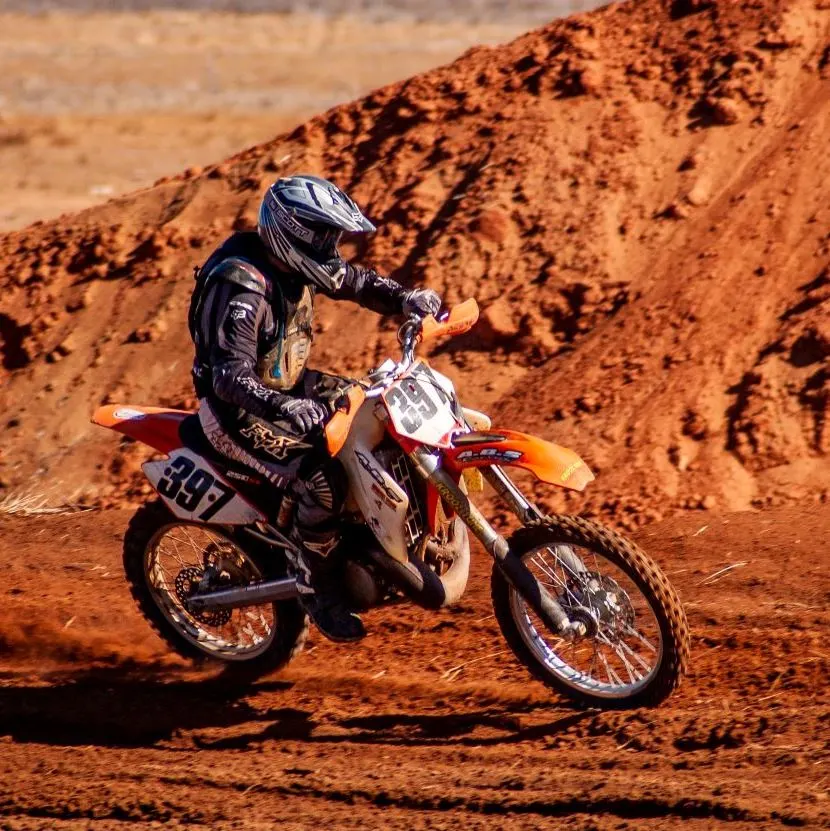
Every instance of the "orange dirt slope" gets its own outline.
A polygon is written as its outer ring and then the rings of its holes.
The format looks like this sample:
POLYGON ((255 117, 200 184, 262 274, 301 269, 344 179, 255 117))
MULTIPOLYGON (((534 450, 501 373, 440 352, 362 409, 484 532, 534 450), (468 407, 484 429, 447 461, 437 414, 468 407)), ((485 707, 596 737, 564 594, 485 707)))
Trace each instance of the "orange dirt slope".
MULTIPOLYGON (((356 254, 407 283, 425 282, 454 302, 474 294, 485 310, 477 331, 435 351, 435 364, 455 377, 468 404, 489 408, 504 426, 535 431, 580 450, 600 475, 586 498, 571 506, 631 525, 683 508, 743 508, 775 501, 825 499, 830 485, 826 417, 830 392, 830 209, 825 194, 830 172, 830 9, 825 2, 662 2, 643 0, 558 21, 502 47, 473 49, 458 61, 329 111, 290 133, 205 170, 193 170, 98 208, 0 237, 2 357, 0 477, 8 488, 33 487, 60 499, 117 502, 137 489, 140 449, 123 447, 88 423, 89 412, 104 399, 164 404, 186 402, 191 351, 184 323, 193 267, 232 228, 250 225, 263 188, 277 175, 300 170, 328 175, 353 192, 382 230, 356 254)), ((356 374, 393 350, 394 325, 348 305, 320 307, 316 361, 325 367, 356 374)))

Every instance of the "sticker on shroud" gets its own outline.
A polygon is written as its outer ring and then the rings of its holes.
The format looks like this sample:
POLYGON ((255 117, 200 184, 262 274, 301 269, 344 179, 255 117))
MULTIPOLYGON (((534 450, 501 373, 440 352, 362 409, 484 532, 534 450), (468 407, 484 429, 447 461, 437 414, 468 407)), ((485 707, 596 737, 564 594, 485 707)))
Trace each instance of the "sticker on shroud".
POLYGON ((494 462, 498 461, 503 462, 513 462, 523 457, 523 453, 519 451, 509 450, 503 450, 499 448, 483 448, 475 450, 466 450, 458 454, 457 459, 462 462, 483 461, 494 462))
POLYGON ((121 420, 137 420, 146 417, 147 413, 143 412, 139 410, 127 407, 123 407, 115 410, 113 413, 114 418, 121 420))

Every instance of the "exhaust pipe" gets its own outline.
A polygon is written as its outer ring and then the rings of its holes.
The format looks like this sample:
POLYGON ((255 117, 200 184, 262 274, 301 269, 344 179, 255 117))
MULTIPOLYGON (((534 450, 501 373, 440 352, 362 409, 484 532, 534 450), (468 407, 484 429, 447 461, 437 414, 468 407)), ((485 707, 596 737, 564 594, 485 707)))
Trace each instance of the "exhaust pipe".
POLYGON ((296 598, 299 594, 295 579, 291 578, 267 581, 246 586, 224 589, 194 596, 188 599, 186 604, 193 612, 222 609, 233 609, 268 602, 274 602, 296 598))
MULTIPOLYGON (((406 564, 395 560, 375 544, 368 544, 363 551, 388 580, 405 594, 415 604, 425 609, 436 610, 455 603, 459 600, 465 589, 469 572, 470 556, 466 528, 460 519, 456 518, 455 538, 450 546, 453 556, 453 564, 450 572, 440 577, 421 559, 412 556, 406 564)), ((435 543, 429 542, 426 549, 438 547, 435 543)))

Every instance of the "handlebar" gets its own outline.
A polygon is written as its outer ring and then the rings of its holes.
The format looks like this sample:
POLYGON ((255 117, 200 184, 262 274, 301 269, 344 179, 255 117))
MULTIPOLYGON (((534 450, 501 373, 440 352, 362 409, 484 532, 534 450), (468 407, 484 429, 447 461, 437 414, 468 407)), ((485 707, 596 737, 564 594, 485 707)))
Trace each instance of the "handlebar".
MULTIPOLYGON (((406 371, 415 361, 415 348, 419 341, 445 336, 458 335, 469 330, 477 320, 480 313, 475 299, 469 299, 449 310, 445 311, 438 317, 431 315, 422 318, 416 314, 409 315, 398 331, 398 339, 402 347, 402 359, 395 371, 406 371)), ((370 377, 371 382, 379 381, 379 378, 370 377)))
POLYGON ((410 315, 400 328, 398 332, 398 339, 402 346, 402 364, 407 367, 414 363, 415 357, 415 348, 422 330, 423 319, 418 315, 410 315))

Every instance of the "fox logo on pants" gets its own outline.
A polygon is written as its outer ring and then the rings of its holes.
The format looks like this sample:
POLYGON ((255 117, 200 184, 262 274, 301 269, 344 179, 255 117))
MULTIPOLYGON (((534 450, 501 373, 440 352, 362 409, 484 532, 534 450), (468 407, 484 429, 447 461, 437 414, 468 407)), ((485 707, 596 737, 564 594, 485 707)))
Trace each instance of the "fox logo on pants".
POLYGON ((306 449, 311 446, 296 439, 274 433, 266 425, 255 423, 239 432, 240 434, 251 440, 255 449, 261 449, 276 459, 281 461, 285 459, 291 451, 306 449))

